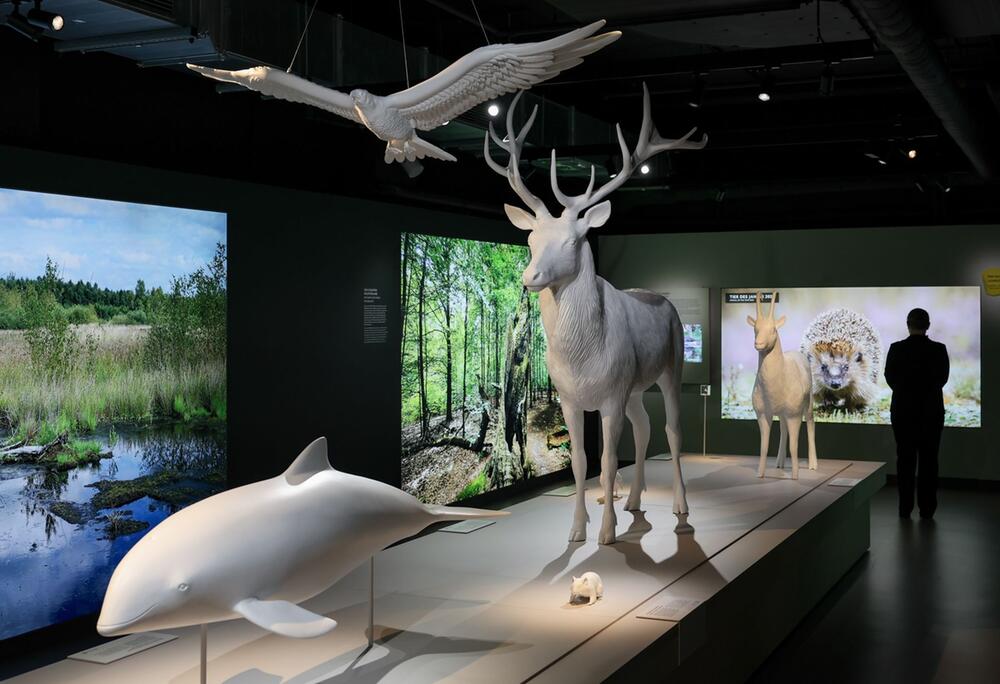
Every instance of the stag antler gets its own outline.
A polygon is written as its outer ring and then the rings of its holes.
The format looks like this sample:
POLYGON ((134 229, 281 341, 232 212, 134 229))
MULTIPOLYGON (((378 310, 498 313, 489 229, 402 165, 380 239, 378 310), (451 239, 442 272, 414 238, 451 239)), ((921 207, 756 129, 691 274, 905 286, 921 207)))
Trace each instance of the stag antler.
POLYGON ((556 150, 552 150, 550 169, 550 177, 553 193, 560 203, 568 210, 578 213, 596 204, 627 181, 642 163, 660 152, 676 149, 702 149, 707 143, 707 135, 703 135, 700 141, 690 142, 689 138, 695 133, 696 127, 692 129, 680 139, 674 140, 662 138, 652 122, 649 90, 643 82, 643 116, 639 138, 635 150, 630 154, 619 123, 615 125, 623 161, 622 169, 617 175, 594 192, 595 170, 592 164, 590 181, 587 189, 583 195, 575 196, 567 196, 559 189, 556 171, 556 150))
POLYGON ((506 177, 511 187, 529 209, 533 211, 536 217, 550 215, 543 201, 528 190, 520 176, 519 167, 521 148, 534 122, 538 109, 536 104, 528 120, 519 133, 515 134, 513 126, 513 115, 523 91, 519 91, 507 111, 506 119, 507 137, 503 140, 495 133, 492 122, 489 123, 488 135, 484 139, 484 156, 489 167, 497 173, 506 177), (509 154, 508 166, 504 168, 494 161, 490 153, 490 139, 509 154))

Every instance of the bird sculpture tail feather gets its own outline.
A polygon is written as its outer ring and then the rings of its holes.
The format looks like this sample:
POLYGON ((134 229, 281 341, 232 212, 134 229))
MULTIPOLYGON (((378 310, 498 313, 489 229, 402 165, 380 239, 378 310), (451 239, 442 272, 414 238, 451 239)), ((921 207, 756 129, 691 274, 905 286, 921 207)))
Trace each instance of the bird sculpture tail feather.
POLYGON ((493 518, 503 517, 509 515, 509 511, 496 511, 483 509, 456 507, 433 505, 425 505, 426 510, 441 521, 458 521, 474 519, 493 518))
POLYGON ((385 163, 389 164, 393 162, 413 161, 427 157, 447 161, 457 161, 454 156, 415 135, 400 145, 400 141, 390 141, 386 147, 384 159, 385 163))

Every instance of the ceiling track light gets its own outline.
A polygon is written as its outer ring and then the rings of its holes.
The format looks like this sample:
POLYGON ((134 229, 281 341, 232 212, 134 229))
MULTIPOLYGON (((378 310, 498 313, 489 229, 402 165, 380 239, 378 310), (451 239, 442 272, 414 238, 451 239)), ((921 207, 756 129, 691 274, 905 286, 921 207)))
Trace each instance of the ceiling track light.
POLYGON ((41 0, 35 0, 34 6, 27 14, 27 20, 31 25, 44 30, 60 31, 64 26, 64 18, 59 14, 46 11, 41 9, 41 0))
POLYGON ((687 102, 688 106, 696 109, 701 107, 703 102, 705 87, 704 80, 700 74, 696 73, 694 76, 694 83, 691 94, 689 96, 687 102))
POLYGON ((761 102, 768 102, 772 100, 774 88, 774 79, 769 69, 765 69, 757 95, 757 99, 761 102))

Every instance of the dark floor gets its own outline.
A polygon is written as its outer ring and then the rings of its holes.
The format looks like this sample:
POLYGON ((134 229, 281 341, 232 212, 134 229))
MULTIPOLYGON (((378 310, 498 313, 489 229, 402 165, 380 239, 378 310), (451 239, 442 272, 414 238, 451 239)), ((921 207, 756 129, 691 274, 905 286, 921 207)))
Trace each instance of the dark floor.
POLYGON ((749 680, 750 684, 799 682, 942 684, 1000 683, 1000 492, 947 490, 941 492, 935 521, 899 520, 896 509, 896 489, 889 485, 872 499, 871 548, 749 680))

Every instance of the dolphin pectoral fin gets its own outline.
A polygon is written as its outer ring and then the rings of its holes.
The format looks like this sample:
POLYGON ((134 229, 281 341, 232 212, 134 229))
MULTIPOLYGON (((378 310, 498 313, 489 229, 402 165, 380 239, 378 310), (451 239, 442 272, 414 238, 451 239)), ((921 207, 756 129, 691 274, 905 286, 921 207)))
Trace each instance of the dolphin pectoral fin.
POLYGON ((280 635, 295 638, 308 638, 317 637, 327 633, 337 626, 337 622, 331 619, 311 612, 295 604, 285 601, 265 601, 251 598, 240 601, 232 609, 249 621, 263 628, 280 635))
POLYGON ((316 473, 333 469, 328 459, 327 446, 327 441, 325 437, 320 437, 307 446, 286 470, 283 475, 288 483, 294 485, 300 484, 316 473))

